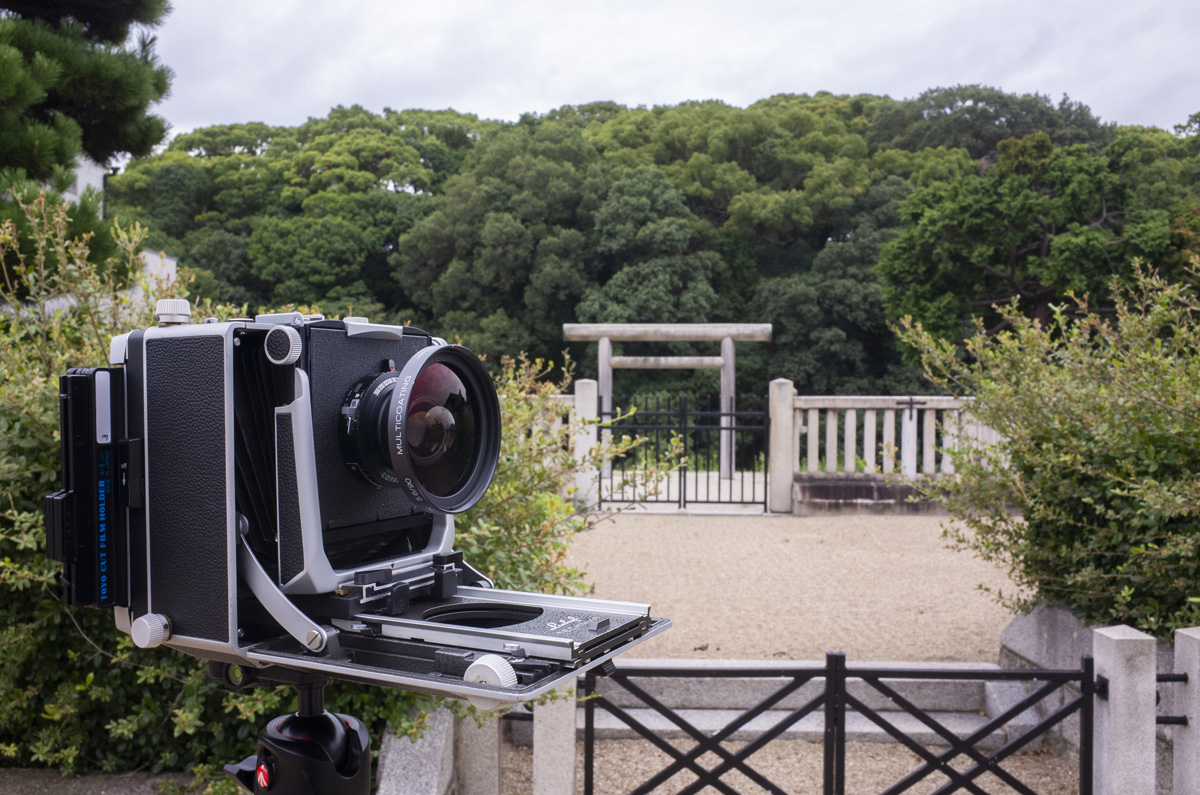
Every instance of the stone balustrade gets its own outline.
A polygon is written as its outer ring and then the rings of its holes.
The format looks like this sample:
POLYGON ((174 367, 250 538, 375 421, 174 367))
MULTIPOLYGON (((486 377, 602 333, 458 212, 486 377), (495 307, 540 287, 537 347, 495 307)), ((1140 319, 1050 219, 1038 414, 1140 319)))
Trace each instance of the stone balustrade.
POLYGON ((778 379, 770 384, 770 511, 793 512, 793 483, 796 476, 841 475, 902 475, 909 478, 953 473, 952 456, 948 454, 961 439, 969 438, 977 444, 997 440, 996 432, 975 422, 969 414, 970 400, 943 396, 799 396, 790 380, 778 379))

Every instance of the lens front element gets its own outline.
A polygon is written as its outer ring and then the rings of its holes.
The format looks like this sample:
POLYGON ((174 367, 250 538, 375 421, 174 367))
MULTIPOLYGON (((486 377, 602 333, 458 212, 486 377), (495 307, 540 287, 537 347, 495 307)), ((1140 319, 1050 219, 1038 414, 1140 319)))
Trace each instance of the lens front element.
POLYGON ((419 374, 414 384, 405 422, 410 444, 410 461, 416 478, 431 495, 446 498, 463 487, 465 478, 470 475, 472 462, 477 454, 479 440, 476 433, 476 419, 466 386, 451 368, 443 364, 432 364, 419 374))

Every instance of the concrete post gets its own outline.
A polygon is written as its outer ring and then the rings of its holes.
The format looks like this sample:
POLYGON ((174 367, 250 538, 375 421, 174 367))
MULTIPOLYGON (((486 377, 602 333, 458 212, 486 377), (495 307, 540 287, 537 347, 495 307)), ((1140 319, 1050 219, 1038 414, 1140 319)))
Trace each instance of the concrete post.
POLYGON ((1175 693, 1173 713, 1188 716, 1188 726, 1172 726, 1174 767, 1174 795, 1200 795, 1200 627, 1176 630, 1174 637, 1174 672, 1187 674, 1189 682, 1170 685, 1175 693))
POLYGON ((876 429, 877 413, 876 409, 866 409, 864 415, 863 447, 865 466, 865 471, 872 474, 877 471, 876 463, 877 437, 876 429))
POLYGON ((492 719, 478 727, 473 717, 457 720, 455 742, 458 795, 500 795, 501 783, 501 739, 499 719, 492 719))
POLYGON ((1094 630, 1093 651, 1097 678, 1103 677, 1107 680, 1108 696, 1096 701, 1094 732, 1094 792, 1098 795, 1154 795, 1156 768, 1156 643, 1154 637, 1124 625, 1094 630))
POLYGON ((576 790, 576 724, 577 704, 573 690, 567 699, 536 705, 533 711, 533 795, 574 795, 576 790))
POLYGON ((906 477, 915 478, 917 473, 917 412, 915 408, 909 407, 903 411, 901 426, 901 447, 900 451, 901 465, 901 471, 906 477))
POLYGON ((598 347, 598 371, 599 393, 603 401, 601 412, 612 410, 613 385, 612 364, 612 344, 610 339, 606 337, 599 340, 598 347))
POLYGON ((793 509, 792 489, 794 480, 793 469, 797 453, 793 448, 794 398, 796 392, 792 381, 780 378, 772 381, 769 386, 769 413, 770 417, 768 507, 771 512, 782 513, 791 513, 793 509))
MULTIPOLYGON (((721 373, 721 413, 735 411, 735 347, 732 337, 724 337, 721 343, 722 368, 721 373)), ((722 416, 720 420, 720 436, 719 459, 720 479, 731 480, 733 476, 734 436, 734 418, 722 416)))
MULTIPOLYGON (((603 337, 598 342, 598 385, 600 418, 602 422, 610 422, 612 418, 611 413, 614 409, 613 396, 612 343, 608 337, 603 337)), ((601 441, 606 448, 611 442, 611 431, 604 429, 601 433, 601 441)), ((602 476, 606 480, 611 479, 611 463, 606 462, 603 466, 602 476)))
POLYGON ((432 714, 421 738, 415 742, 388 732, 383 737, 376 777, 379 784, 375 795, 443 795, 450 791, 454 776, 454 718, 446 708, 441 708, 432 714))
POLYGON ((595 446, 597 438, 597 429, 595 422, 598 416, 598 383, 591 379, 578 379, 574 385, 574 396, 575 400, 574 413, 575 425, 573 429, 572 442, 573 457, 578 467, 575 477, 575 503, 581 507, 596 505, 598 494, 598 471, 586 466, 589 451, 595 446))
POLYGON ((922 409, 923 419, 922 444, 923 448, 922 461, 922 472, 927 475, 933 475, 936 471, 936 463, 935 459, 936 451, 936 410, 931 408, 922 409))
POLYGON ((825 472, 838 472, 838 447, 837 443, 838 433, 838 409, 826 409, 825 416, 825 472))
POLYGON ((884 411, 884 422, 882 436, 883 453, 882 464, 882 471, 886 474, 893 472, 896 460, 895 437, 895 410, 888 409, 884 411))
POLYGON ((843 462, 843 471, 849 473, 856 473, 857 465, 857 413, 855 409, 846 409, 844 418, 843 462))

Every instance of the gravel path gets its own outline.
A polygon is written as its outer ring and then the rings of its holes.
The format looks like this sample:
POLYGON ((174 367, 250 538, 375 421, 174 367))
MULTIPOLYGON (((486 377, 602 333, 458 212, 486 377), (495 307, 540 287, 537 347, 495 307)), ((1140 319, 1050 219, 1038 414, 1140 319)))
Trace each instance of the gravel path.
POLYGON ((707 515, 628 513, 574 539, 567 562, 584 570, 598 597, 650 603, 655 615, 671 618, 673 628, 629 652, 634 657, 818 660, 828 651, 844 651, 848 661, 997 661, 1001 632, 1012 616, 976 587, 1013 588, 1004 573, 966 553, 948 548, 939 528, 945 518, 857 516, 831 518, 749 515, 707 515))

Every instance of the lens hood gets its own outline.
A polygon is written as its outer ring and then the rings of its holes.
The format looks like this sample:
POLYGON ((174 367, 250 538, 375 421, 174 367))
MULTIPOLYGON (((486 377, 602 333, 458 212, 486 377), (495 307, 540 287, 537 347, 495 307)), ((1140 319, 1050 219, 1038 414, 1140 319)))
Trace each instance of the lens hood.
POLYGON ((393 472, 414 504, 424 511, 458 514, 472 507, 483 496, 494 475, 500 448, 500 408, 492 378, 479 360, 468 348, 456 345, 434 345, 418 351, 401 369, 391 393, 389 411, 386 417, 386 435, 393 472))

